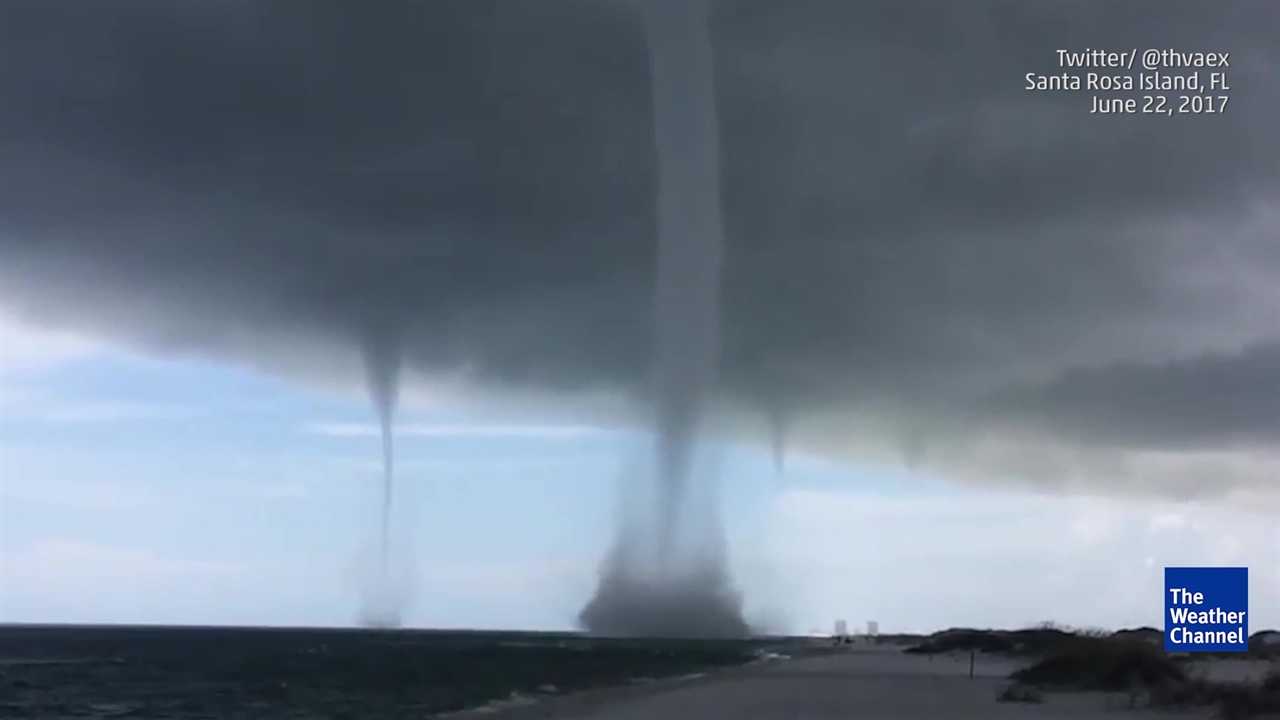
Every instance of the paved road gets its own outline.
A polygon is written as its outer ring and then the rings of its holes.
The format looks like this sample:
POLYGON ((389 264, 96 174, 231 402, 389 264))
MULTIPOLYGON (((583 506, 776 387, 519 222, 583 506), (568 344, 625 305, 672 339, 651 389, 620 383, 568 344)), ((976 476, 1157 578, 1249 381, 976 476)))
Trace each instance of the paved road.
POLYGON ((1022 717, 1059 718, 1163 716, 1155 713, 1129 711, 1125 698, 1098 694, 1055 694, 1039 705, 995 702, 997 694, 1008 685, 1007 676, 1015 667, 1007 660, 979 656, 974 680, 968 677, 968 656, 927 658, 878 649, 757 665, 649 688, 630 688, 565 698, 510 714, 511 718, 572 718, 578 720, 681 720, 697 718, 732 718, 736 720, 868 719, 909 720, 916 718, 932 720, 1022 717))

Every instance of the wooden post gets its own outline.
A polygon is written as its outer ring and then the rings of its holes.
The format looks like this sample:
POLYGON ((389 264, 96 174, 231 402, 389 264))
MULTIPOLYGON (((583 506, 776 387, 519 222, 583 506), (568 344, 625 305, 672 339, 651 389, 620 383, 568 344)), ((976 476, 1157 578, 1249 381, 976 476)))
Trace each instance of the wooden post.
POLYGON ((976 651, 971 649, 970 655, 969 672, 969 676, 971 680, 974 676, 974 672, 975 658, 976 651))

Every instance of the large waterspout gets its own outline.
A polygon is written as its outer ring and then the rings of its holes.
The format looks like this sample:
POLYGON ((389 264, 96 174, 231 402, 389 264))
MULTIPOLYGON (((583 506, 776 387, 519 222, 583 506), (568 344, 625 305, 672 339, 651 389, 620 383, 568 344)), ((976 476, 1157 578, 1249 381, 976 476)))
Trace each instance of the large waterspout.
POLYGON ((657 218, 658 242, 654 311, 656 324, 653 378, 656 434, 653 521, 626 524, 606 564, 597 594, 581 614, 582 623, 592 632, 632 635, 745 635, 738 599, 729 584, 713 499, 690 492, 697 436, 709 394, 714 390, 719 363, 720 283, 723 238, 720 207, 718 139, 713 67, 705 1, 649 2, 646 14, 651 65, 654 132, 658 163, 657 218))

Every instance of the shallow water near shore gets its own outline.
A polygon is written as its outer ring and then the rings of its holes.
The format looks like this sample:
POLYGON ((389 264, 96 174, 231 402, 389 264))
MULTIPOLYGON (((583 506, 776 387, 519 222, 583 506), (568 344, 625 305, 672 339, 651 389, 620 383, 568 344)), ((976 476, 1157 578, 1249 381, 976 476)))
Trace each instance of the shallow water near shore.
POLYGON ((419 717, 630 682, 640 678, 674 677, 753 660, 764 641, 712 640, 600 639, 569 633, 403 630, 142 627, 0 626, 0 716, 16 718, 225 718, 229 717, 332 718, 419 717))

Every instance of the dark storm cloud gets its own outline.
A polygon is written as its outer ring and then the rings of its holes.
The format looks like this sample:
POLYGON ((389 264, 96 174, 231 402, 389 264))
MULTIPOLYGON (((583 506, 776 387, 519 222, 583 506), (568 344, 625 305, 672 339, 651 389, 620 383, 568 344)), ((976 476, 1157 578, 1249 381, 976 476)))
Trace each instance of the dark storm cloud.
MULTIPOLYGON (((728 399, 785 415, 787 440, 853 455, 869 444, 919 447, 922 459, 960 457, 937 449, 980 432, 1005 430, 1076 453, 1221 448, 1271 437, 1275 421, 1261 389, 1276 378, 1271 346, 1280 260, 1275 228, 1280 150, 1275 134, 1278 9, 1266 3, 856 3, 722 1, 714 17, 725 233, 722 376, 728 399), (1229 50, 1232 98, 1225 114, 1209 117, 1090 117, 1087 94, 1034 95, 1022 91, 1025 72, 1054 72, 1054 49, 1229 50), (823 426, 806 441, 805 418, 823 426)), ((153 347, 276 365, 298 341, 334 348, 358 348, 372 326, 402 327, 407 368, 426 373, 466 368, 480 380, 552 390, 642 387, 651 359, 655 171, 646 42, 638 15, 623 2, 415 2, 411 3, 5 3, 0 14, 0 303, 42 322, 69 325, 153 347)))
POLYGON ((1038 387, 1009 390, 994 398, 990 410, 998 415, 1018 417, 1028 423, 1043 422, 1047 429, 1096 445, 1137 446, 1165 449, 1211 450, 1217 448, 1263 448, 1280 442, 1280 396, 1270 390, 1280 373, 1280 345, 1255 346, 1235 355, 1214 355, 1156 365, 1131 363, 1069 370, 1050 383, 1038 387))

